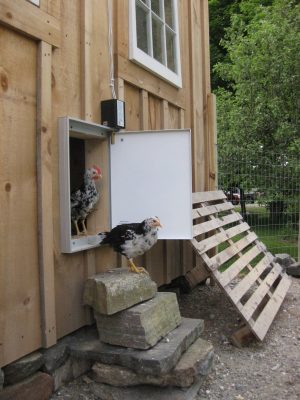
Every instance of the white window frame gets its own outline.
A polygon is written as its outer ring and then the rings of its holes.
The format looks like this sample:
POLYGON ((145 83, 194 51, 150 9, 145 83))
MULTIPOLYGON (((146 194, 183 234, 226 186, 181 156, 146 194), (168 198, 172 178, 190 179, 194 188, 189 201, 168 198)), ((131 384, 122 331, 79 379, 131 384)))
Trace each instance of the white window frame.
POLYGON ((40 6, 40 0, 27 0, 37 6, 40 6))
MULTIPOLYGON (((173 0, 174 21, 175 43, 175 62, 177 73, 176 73, 140 49, 137 45, 136 16, 136 0, 129 0, 129 59, 158 76, 167 81, 174 86, 178 88, 182 88, 181 65, 180 56, 179 35, 178 12, 178 7, 177 0, 173 0)), ((166 40, 164 40, 164 54, 166 51, 166 40)), ((152 40, 152 35, 150 30, 149 35, 150 40, 152 40)), ((150 4, 150 0, 146 1, 150 4)), ((162 11, 164 14, 164 9, 162 11)))

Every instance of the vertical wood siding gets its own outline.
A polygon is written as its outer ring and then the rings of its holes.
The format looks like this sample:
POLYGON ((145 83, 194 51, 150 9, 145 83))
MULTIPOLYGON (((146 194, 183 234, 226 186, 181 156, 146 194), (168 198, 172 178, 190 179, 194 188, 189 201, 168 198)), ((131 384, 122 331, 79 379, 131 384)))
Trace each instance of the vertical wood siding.
MULTIPOLYGON (((82 306, 83 283, 90 274, 121 266, 125 262, 107 247, 68 255, 60 253, 60 218, 59 207, 57 118, 67 115, 100 123, 100 101, 111 98, 108 38, 107 0, 41 0, 40 9, 26 1, 13 8, 14 18, 7 20, 7 7, 13 7, 9 0, 0 0, 0 18, 7 26, 0 26, 0 114, 2 125, 0 140, 0 162, 1 202, 0 237, 1 241, 0 264, 0 367, 42 346, 48 347, 58 339, 92 322, 90 311, 82 306), (42 204, 52 204, 50 224, 42 204), (47 134, 41 136, 43 124, 47 134), (38 239, 38 227, 43 236, 38 239), (48 113, 46 104, 53 108, 48 113), (48 188, 43 184, 50 181, 48 188)), ((192 132, 193 154, 193 188, 198 191, 206 189, 214 183, 209 173, 213 165, 212 141, 207 137, 214 133, 207 127, 213 119, 213 100, 207 109, 207 100, 210 90, 209 73, 207 0, 178 0, 183 88, 178 89, 130 61, 128 57, 128 1, 113 1, 113 18, 115 85, 119 98, 126 101, 126 130, 146 130, 190 128, 192 132)), ((161 241, 150 251, 136 262, 148 269, 152 278, 160 285, 170 281, 193 267, 194 258, 188 245, 181 241, 161 241)), ((108 145, 104 143, 96 149, 91 142, 86 148, 86 158, 89 163, 98 162, 104 173, 99 207, 88 223, 94 232, 108 229, 110 217, 108 184, 109 174, 108 168, 109 162, 108 145)))
POLYGON ((37 219, 36 151, 36 80, 37 46, 35 42, 16 33, 0 25, 0 47, 1 51, 0 72, 0 118, 1 122, 0 149, 0 236, 1 243, 0 258, 0 365, 11 361, 33 351, 41 345, 40 319, 40 300, 38 254, 37 219))

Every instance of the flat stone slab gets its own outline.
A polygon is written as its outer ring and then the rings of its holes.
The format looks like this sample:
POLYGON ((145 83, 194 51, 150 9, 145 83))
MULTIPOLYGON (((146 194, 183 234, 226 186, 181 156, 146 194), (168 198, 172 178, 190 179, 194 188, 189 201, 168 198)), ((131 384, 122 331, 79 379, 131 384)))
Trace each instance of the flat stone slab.
POLYGON ((95 275, 87 279, 84 289, 83 300, 84 304, 92 307, 97 312, 101 314, 110 315, 128 308, 154 297, 157 291, 157 285, 148 275, 143 273, 139 274, 133 273, 125 269, 116 268, 107 272, 95 275))
POLYGON ((199 390, 203 382, 204 378, 200 377, 190 388, 186 389, 173 387, 169 387, 163 388, 146 385, 142 385, 133 387, 121 388, 108 385, 104 384, 94 383, 89 386, 96 397, 101 400, 192 400, 196 399, 199 390))
POLYGON ((10 364, 3 368, 4 375, 5 379, 4 381, 5 385, 12 384, 16 383, 28 377, 33 374, 41 368, 44 362, 43 355, 39 352, 34 352, 10 364))
POLYGON ((122 387, 135 386, 143 384, 160 386, 164 387, 168 386, 189 387, 196 382, 200 375, 205 376, 209 373, 212 367, 214 353, 212 344, 200 338, 198 338, 183 355, 175 367, 168 373, 157 376, 141 374, 124 367, 99 363, 94 364, 89 375, 95 382, 108 384, 114 386, 122 387))
POLYGON ((106 315, 95 312, 95 317, 98 329, 99 337, 102 342, 127 347, 141 349, 147 349, 154 346, 157 342, 178 326, 181 322, 181 317, 177 300, 176 294, 172 293, 157 293, 155 297, 147 301, 134 306, 126 310, 121 311, 112 315, 106 315))
POLYGON ((70 345, 70 354, 75 357, 99 361, 105 364, 112 364, 126 367, 130 369, 143 374, 158 375, 169 372, 177 363, 181 356, 202 333, 204 326, 203 320, 186 318, 183 318, 181 325, 172 331, 153 348, 146 350, 140 350, 110 345, 96 340, 91 340, 70 345))

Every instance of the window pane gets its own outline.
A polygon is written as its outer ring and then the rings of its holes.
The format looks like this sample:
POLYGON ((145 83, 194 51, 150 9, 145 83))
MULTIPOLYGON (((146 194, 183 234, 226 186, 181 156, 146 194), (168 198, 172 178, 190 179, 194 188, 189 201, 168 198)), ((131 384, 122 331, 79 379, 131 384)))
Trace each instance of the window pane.
POLYGON ((163 63, 163 58, 162 39, 162 25, 159 21, 154 18, 152 18, 152 28, 153 48, 153 57, 160 62, 163 63))
POLYGON ((167 57, 167 67, 173 71, 173 72, 177 72, 176 69, 176 62, 175 43, 175 36, 171 31, 167 30, 166 31, 166 37, 167 57))
POLYGON ((147 12, 142 8, 137 5, 136 10, 136 22, 137 40, 137 44, 138 48, 139 48, 148 54, 149 54, 148 36, 147 21, 147 12))
POLYGON ((165 20, 168 25, 172 28, 174 29, 173 12, 173 5, 172 7, 173 1, 171 0, 166 0, 164 1, 165 15, 165 20))
POLYGON ((159 16, 161 16, 160 7, 160 0, 151 0, 151 8, 154 13, 155 13, 159 16))

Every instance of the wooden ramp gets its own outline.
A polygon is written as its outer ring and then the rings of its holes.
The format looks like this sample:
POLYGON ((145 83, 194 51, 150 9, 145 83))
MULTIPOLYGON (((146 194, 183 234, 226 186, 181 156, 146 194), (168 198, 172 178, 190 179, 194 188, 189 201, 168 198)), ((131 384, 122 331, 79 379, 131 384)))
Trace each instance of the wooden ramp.
POLYGON ((250 228, 239 213, 235 211, 231 202, 227 201, 225 194, 221 190, 220 191, 193 193, 193 237, 191 243, 198 256, 202 258, 206 267, 237 309, 253 333, 259 340, 263 340, 282 303, 291 283, 290 279, 279 264, 275 262, 274 256, 268 251, 263 243, 259 241, 257 236, 250 228))

